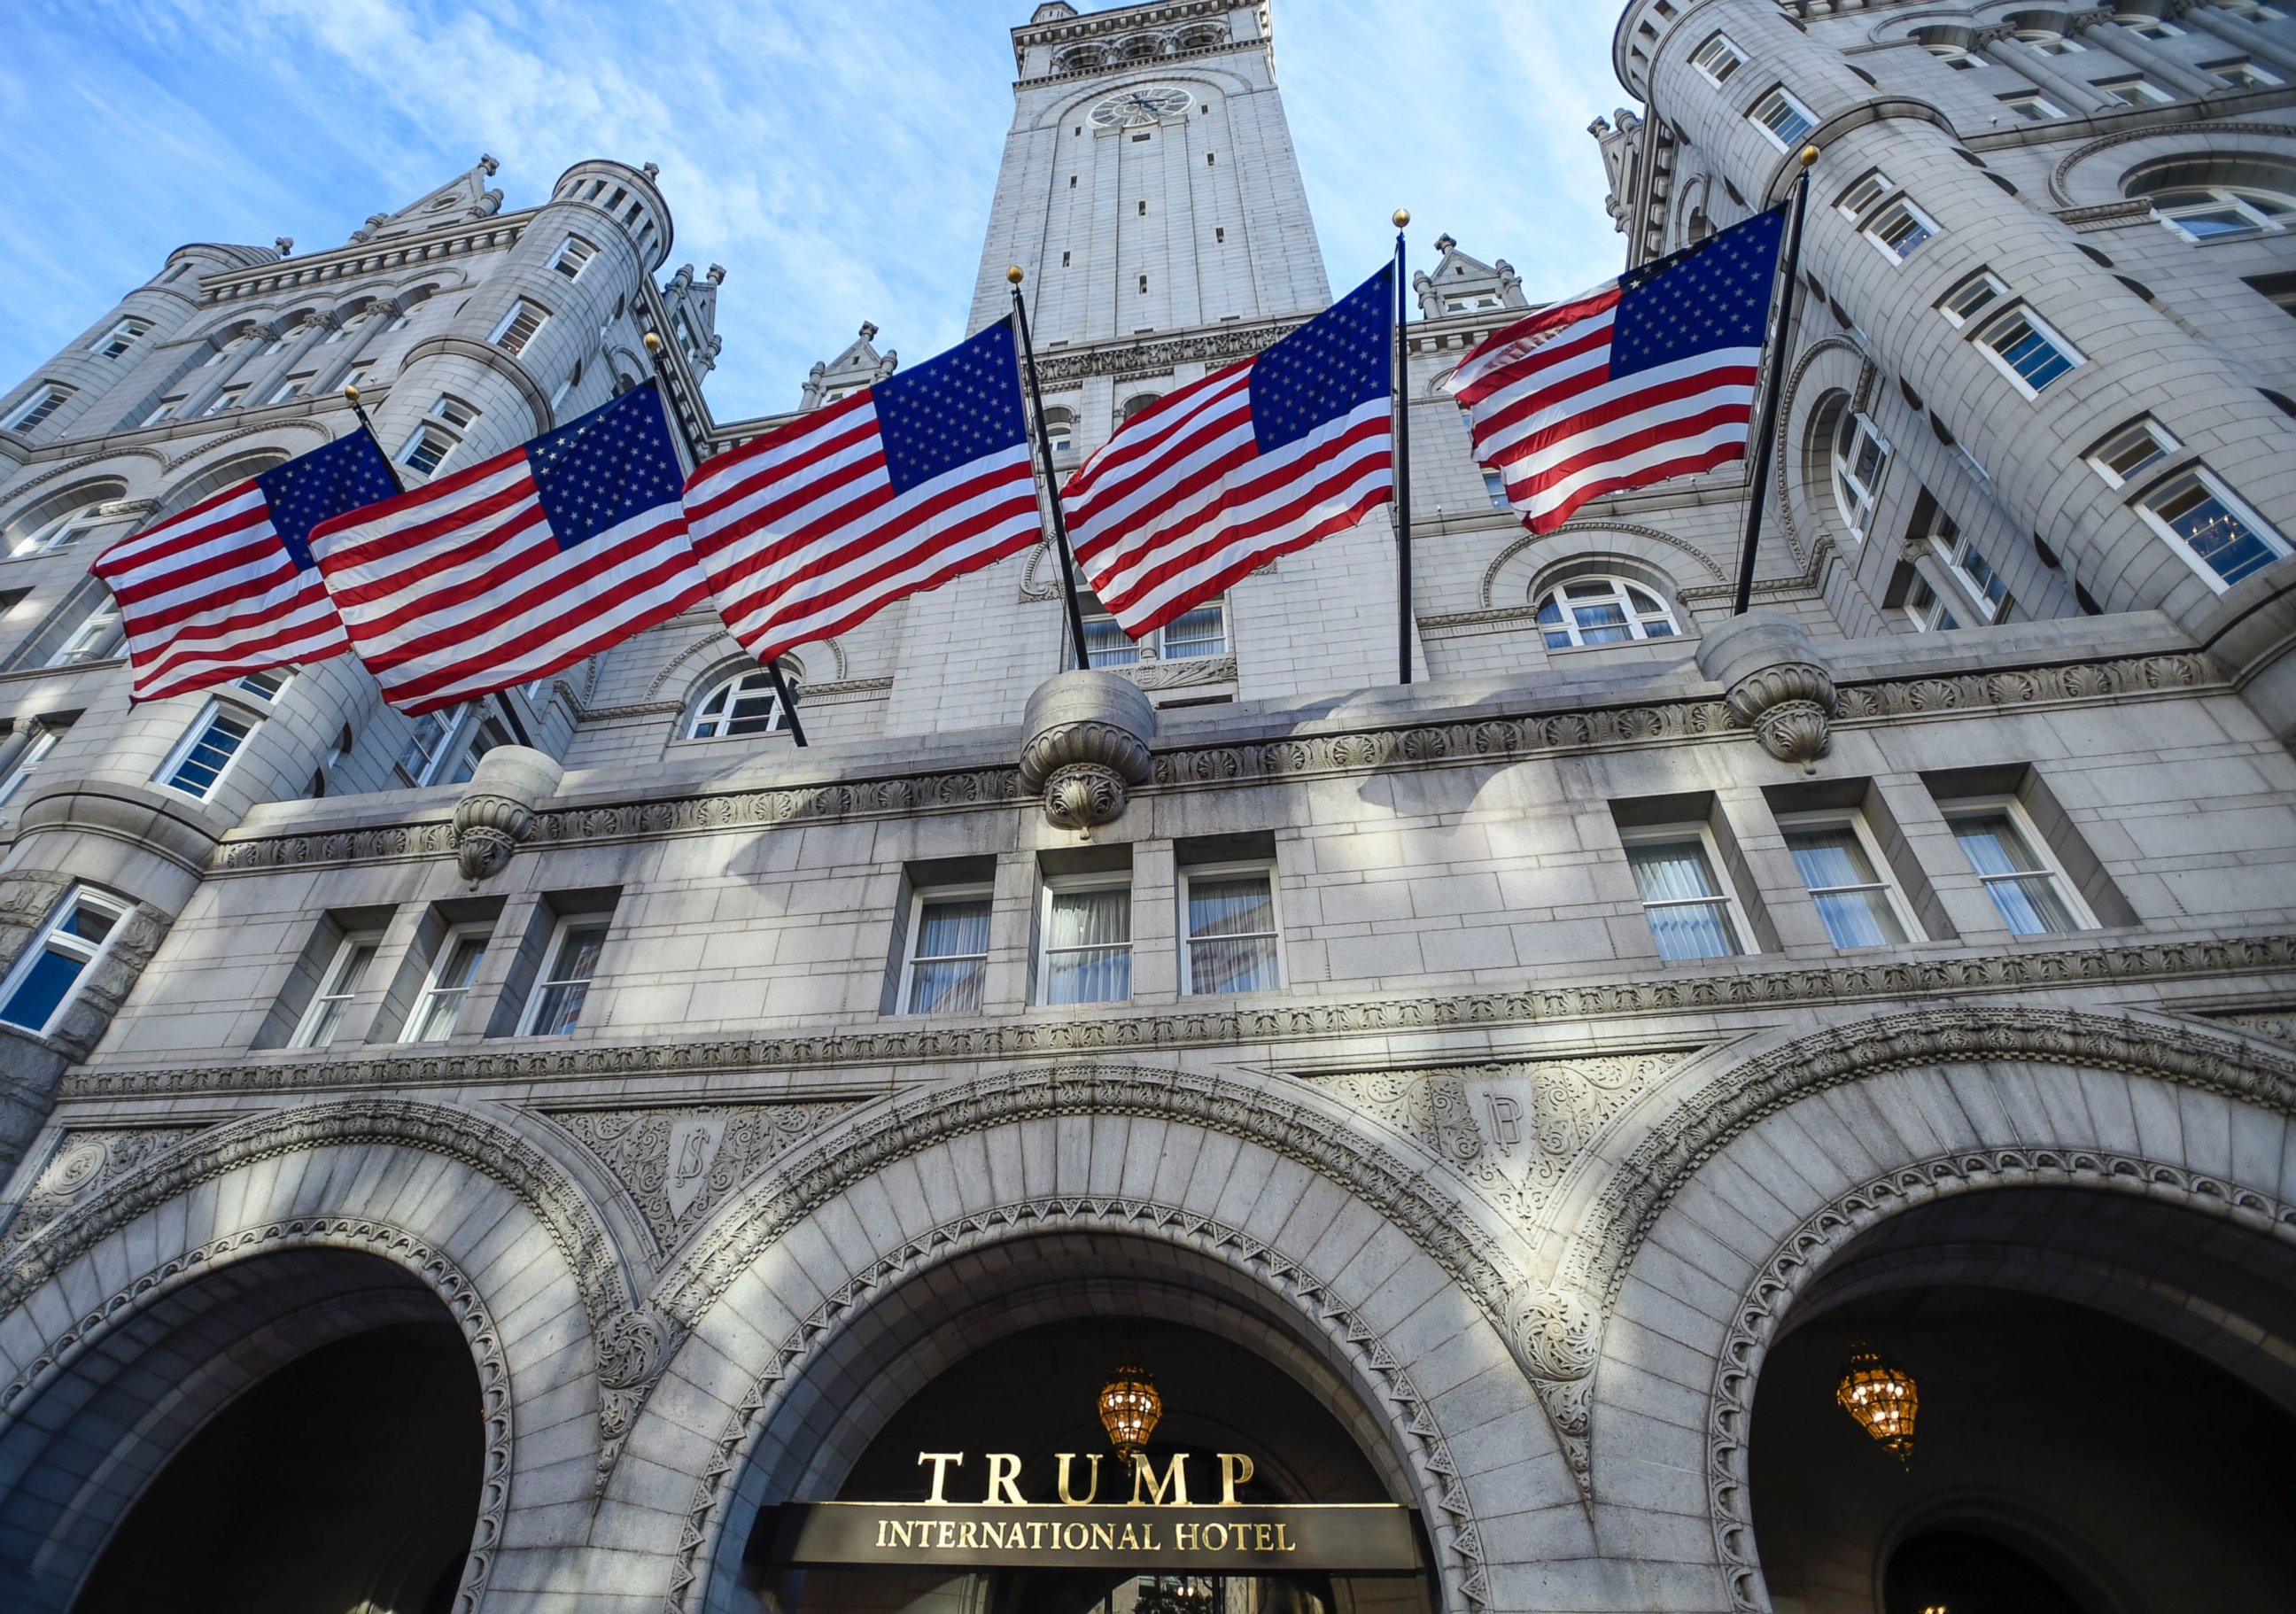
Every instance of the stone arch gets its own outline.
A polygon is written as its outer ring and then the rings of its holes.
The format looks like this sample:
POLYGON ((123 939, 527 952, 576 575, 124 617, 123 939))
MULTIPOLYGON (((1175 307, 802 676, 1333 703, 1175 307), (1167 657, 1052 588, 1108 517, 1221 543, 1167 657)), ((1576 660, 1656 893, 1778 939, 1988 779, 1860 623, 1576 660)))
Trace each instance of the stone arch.
MULTIPOLYGON (((1182 71, 1156 71, 1159 62, 1150 60, 1133 64, 1143 70, 1141 78, 1134 82, 1152 81, 1216 91, 1222 98, 1250 94, 1254 87, 1239 74, 1193 61, 1182 71)), ((1039 116, 1036 128, 1052 128, 1078 121, 1088 106, 1124 86, 1101 81, 1083 87, 1068 98, 1051 104, 1039 116)))
MULTIPOLYGON (((994 1204, 896 1241, 826 1294, 768 1353, 769 1365, 746 1386, 711 1446, 681 1530, 667 1607, 672 1613, 730 1607, 726 1590, 742 1555, 748 1517, 760 1502, 799 1495, 799 1475, 817 1479, 857 1455, 873 1425, 824 1394, 866 1364, 877 1422, 942 1366, 1000 1332, 992 1313, 1011 1327, 1011 1291, 973 1292, 967 1277, 1028 1269, 1013 1245, 1028 1239, 1095 1241, 1131 1249, 1127 1269, 1210 1282, 1223 1290, 1218 1310, 1166 1296, 1137 1301, 1148 1315, 1179 1315, 1237 1341, 1252 1331, 1242 1309, 1257 1302, 1270 1316, 1280 1310, 1288 1329, 1288 1372, 1353 1405, 1335 1408, 1344 1425, 1386 1447, 1373 1462, 1420 1507, 1436 1551, 1447 1609, 1478 1611, 1491 1606, 1483 1535, 1435 1402, 1421 1390, 1341 1285, 1235 1225, 1149 1199, 1055 1197, 994 1204), (883 1341, 931 1328, 931 1347, 890 1385, 882 1345, 883 1341), (931 1302, 955 1291, 972 1302, 945 1319, 931 1302), (889 1308, 906 1303, 909 1315, 887 1317, 889 1308)), ((1031 1320, 1086 1314, 1106 1296, 1084 1292, 1095 1283, 1081 1278, 1073 1285, 1029 1285, 1026 1310, 1031 1320)))
POLYGON ((250 448, 217 459, 161 493, 156 505, 154 520, 171 516, 232 484, 276 468, 291 456, 285 447, 250 448))
MULTIPOLYGON (((240 1395, 309 1350, 387 1323, 435 1319, 442 1307, 468 1344, 478 1379, 483 1430, 477 1519, 454 1602, 455 1614, 476 1614, 493 1570, 510 1503, 513 1441, 511 1373, 499 1328, 476 1286, 460 1266, 418 1236, 381 1221, 313 1216, 266 1223, 213 1238, 135 1274, 46 1339, 0 1392, 0 1515, 18 1536, 47 1532, 30 1582, 14 1585, 13 1608, 62 1608, 145 1487, 204 1424, 240 1395), (227 1315, 230 1333, 206 1360, 180 1342, 227 1315), (50 1446, 68 1448, 54 1471, 75 1487, 67 1499, 41 1482, 50 1446), (153 1423, 180 1432, 172 1448, 143 1435, 153 1423), (107 1460, 90 1463, 91 1446, 107 1460)), ((16 1578, 0 1566, 0 1585, 16 1578)))
POLYGON ((1828 394, 1838 389, 1857 399, 1871 389, 1870 365, 1862 352, 1846 337, 1831 336, 1812 343, 1800 355, 1786 381, 1773 449, 1774 463, 1782 468, 1769 496, 1778 522, 1798 562, 1815 555, 1820 545, 1832 546, 1832 538, 1822 512, 1831 508, 1830 470, 1816 484, 1809 480, 1808 462, 1795 446, 1808 438, 1811 418, 1828 394))
POLYGON ((2205 152, 2210 158, 2235 160, 2243 155, 2276 157, 2284 162, 2296 157, 2296 127, 2237 120, 2202 120, 2120 131, 2086 143, 2067 152, 2051 171, 2047 187, 2052 202, 2058 207, 2111 204, 2126 201, 2121 184, 2126 174, 2150 160, 2205 152), (2139 148, 2117 164, 2093 166, 2092 160, 2103 153, 2131 146, 2139 148))
POLYGON ((105 504, 126 497, 128 483, 118 474, 98 474, 69 483, 11 511, 0 522, 0 539, 10 544, 66 514, 85 506, 105 504))
MULTIPOLYGON (((662 699, 674 684, 682 683, 685 685, 684 699, 690 702, 707 678, 729 674, 737 665, 758 666, 754 660, 746 656, 732 635, 721 628, 701 635, 667 660, 646 686, 643 699, 650 701, 662 699), (699 680, 693 670, 698 660, 708 656, 707 674, 699 680)), ((847 676, 845 657, 840 640, 834 637, 806 647, 830 660, 832 678, 842 681, 847 676)), ((784 668, 801 683, 808 678, 805 660, 793 651, 778 658, 784 668)))
POLYGON ((1613 520, 1590 520, 1584 523, 1570 523, 1548 535, 1516 535, 1487 566, 1480 585, 1480 607, 1487 610, 1526 604, 1532 586, 1566 562, 1616 555, 1648 569, 1670 597, 1678 599, 1689 587, 1728 586, 1728 577, 1705 551, 1657 528, 1613 520), (1680 574, 1694 567, 1700 575, 1697 584, 1685 584, 1680 574))
MULTIPOLYGON (((174 458, 165 461, 162 467, 164 472, 172 473, 183 467, 230 445, 267 432, 297 432, 316 438, 323 442, 332 439, 329 430, 323 422, 312 419, 291 419, 285 421, 245 426, 218 437, 201 441, 174 458)), ((291 457, 293 450, 284 449, 283 455, 291 457)))

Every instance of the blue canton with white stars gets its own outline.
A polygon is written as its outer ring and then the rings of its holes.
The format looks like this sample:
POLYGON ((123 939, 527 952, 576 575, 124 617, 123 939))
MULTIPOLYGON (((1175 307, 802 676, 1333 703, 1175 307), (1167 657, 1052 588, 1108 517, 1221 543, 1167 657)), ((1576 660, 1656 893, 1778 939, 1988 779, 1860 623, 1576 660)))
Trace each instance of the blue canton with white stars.
POLYGON ((1784 210, 1771 210, 1622 276, 1623 295, 1614 315, 1610 368, 1613 380, 1718 349, 1760 348, 1765 340, 1784 226, 1784 210))
POLYGON ((1028 442, 1013 333, 1009 322, 1001 321, 950 350, 874 384, 871 389, 884 448, 888 477, 897 495, 988 455, 1028 442))
POLYGON ((399 490, 389 463, 371 435, 363 429, 264 472, 255 479, 266 501, 274 529, 297 568, 307 572, 315 567, 308 536, 321 522, 395 496, 399 490))
POLYGON ((655 384, 650 381, 564 427, 525 444, 525 452, 544 512, 562 553, 645 512, 682 499, 683 478, 655 384))
POLYGON ((1365 404, 1390 395, 1395 300, 1392 266, 1384 268, 1306 324, 1271 346, 1255 363, 1249 383, 1255 447, 1264 455, 1284 447, 1365 404))

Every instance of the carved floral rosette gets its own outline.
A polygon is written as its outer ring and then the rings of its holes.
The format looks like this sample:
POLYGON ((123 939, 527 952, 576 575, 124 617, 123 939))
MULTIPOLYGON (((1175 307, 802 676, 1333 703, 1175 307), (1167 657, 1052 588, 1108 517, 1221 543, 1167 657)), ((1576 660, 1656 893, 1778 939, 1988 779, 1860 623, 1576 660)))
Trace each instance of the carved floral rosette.
POLYGON ((454 838, 458 867, 466 880, 478 881, 488 878, 505 868, 515 852, 533 833, 536 815, 528 804, 501 794, 472 793, 457 803, 454 816, 454 838))
POLYGON ((1808 770, 1830 747, 1830 722, 1837 709, 1837 695, 1827 669, 1809 662, 1788 662, 1760 668, 1731 685, 1725 700, 1734 720, 1750 729, 1766 751, 1780 761, 1801 764, 1808 770))

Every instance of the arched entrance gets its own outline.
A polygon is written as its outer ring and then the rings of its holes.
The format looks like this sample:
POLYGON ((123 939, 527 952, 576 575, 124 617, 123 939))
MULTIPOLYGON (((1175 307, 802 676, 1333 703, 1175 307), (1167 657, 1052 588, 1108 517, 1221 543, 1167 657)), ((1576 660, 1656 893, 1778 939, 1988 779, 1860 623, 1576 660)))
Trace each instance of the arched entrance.
POLYGON ((1759 1561, 1773 1606, 1808 1614, 2137 1614, 2273 1603, 2296 1578, 2296 1546, 2282 1519, 2285 1455, 2296 1434, 2296 1358, 2272 1345, 2296 1334, 2296 1248, 2255 1225, 2138 1193, 2031 1184, 1942 1196, 1885 1219, 1849 1242, 1796 1299, 1759 1366, 1747 1468, 1759 1561), (1912 1453, 1901 1463, 1836 1405, 1835 1388, 1859 1343, 1913 1378, 1920 1394, 1912 1453))
POLYGON ((475 1585, 472 1549, 499 1528, 508 1430, 488 1417, 470 1332, 428 1282, 391 1260, 348 1249, 305 1246, 192 1267, 105 1325, 89 1329, 44 1372, 17 1388, 0 1434, 0 1606, 22 1614, 106 1614, 163 1607, 194 1614, 258 1609, 446 1614, 475 1585))
POLYGON ((1208 1251, 1125 1231, 1055 1227, 968 1249, 885 1291, 827 1339, 768 1405, 735 1494, 707 1607, 859 1614, 1425 1614, 1435 1600, 1414 1458, 1349 1343, 1319 1334, 1279 1298, 1208 1251), (1138 1469, 1112 1450, 1095 1398, 1114 1369, 1134 1361, 1153 1376, 1162 1409, 1138 1469), (867 1545, 920 1535, 914 1554, 819 1552, 824 1502, 845 1505, 867 1545), (1023 1520, 1051 1530, 1028 1544, 1016 1532, 1023 1520), (1228 1545, 1250 1538, 1238 1525, 1259 1528, 1259 1553, 1228 1545), (980 1529, 980 1554, 949 1556, 980 1529), (1222 1555, 1198 1551, 1215 1525, 1222 1555))

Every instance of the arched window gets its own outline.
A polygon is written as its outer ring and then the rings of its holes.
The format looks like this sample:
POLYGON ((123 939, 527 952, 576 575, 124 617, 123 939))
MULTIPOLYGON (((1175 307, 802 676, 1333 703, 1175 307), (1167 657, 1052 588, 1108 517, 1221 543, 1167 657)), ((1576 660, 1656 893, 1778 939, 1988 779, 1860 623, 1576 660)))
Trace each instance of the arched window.
POLYGON ((1046 442, 1056 462, 1070 456, 1076 452, 1075 423, 1069 411, 1061 407, 1045 410, 1042 419, 1042 428, 1046 442))
POLYGON ((1844 408, 1836 426, 1831 460, 1831 477, 1836 504, 1853 537, 1861 542, 1867 536, 1890 449, 1866 414, 1844 408))
POLYGON ((2082 52, 2087 48, 2077 40, 2067 36, 2059 29, 2048 27, 2019 28, 2015 32, 2015 37, 2043 54, 2063 55, 2082 52))
POLYGON ((2148 165, 2130 176, 2123 187, 2128 197, 2150 201, 2156 217, 2168 227, 2194 243, 2284 233, 2296 225, 2296 164, 2267 159, 2222 156, 2199 159, 2177 159, 2148 165))
POLYGON ((1548 590, 1539 601, 1536 614, 1548 648, 1555 649, 1680 636, 1681 629, 1670 607, 1648 587, 1615 576, 1597 576, 1568 580, 1548 590))
POLYGON ((126 483, 108 479, 59 490, 29 507, 0 529, 9 558, 53 553, 76 545, 88 531, 114 519, 98 515, 101 505, 126 496, 126 483))
POLYGON ((725 676, 709 686, 694 706, 685 726, 685 738, 701 739, 775 733, 784 729, 787 717, 775 692, 770 675, 761 668, 725 676))
POLYGON ((289 455, 283 451, 268 450, 238 455, 208 468, 188 479, 166 495, 157 513, 160 518, 172 515, 236 482, 257 476, 284 463, 289 455))
POLYGON ((1159 400, 1162 395, 1155 393, 1135 394, 1124 400, 1118 412, 1119 424, 1128 422, 1159 400))

